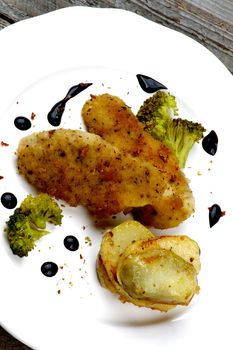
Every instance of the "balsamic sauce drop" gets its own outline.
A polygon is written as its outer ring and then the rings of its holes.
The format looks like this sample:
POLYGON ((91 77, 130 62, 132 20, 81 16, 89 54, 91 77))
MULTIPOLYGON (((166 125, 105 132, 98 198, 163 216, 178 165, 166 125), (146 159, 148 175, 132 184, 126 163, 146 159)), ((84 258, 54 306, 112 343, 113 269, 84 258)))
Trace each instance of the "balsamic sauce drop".
POLYGON ((55 276, 58 271, 58 267, 56 263, 52 262, 46 262, 42 264, 41 268, 41 272, 47 277, 51 277, 55 276))
POLYGON ((57 102, 52 108, 48 114, 47 118, 50 124, 55 127, 60 125, 62 116, 64 112, 67 101, 74 97, 81 92, 90 86, 93 83, 81 83, 72 87, 71 87, 66 95, 62 100, 57 102))
POLYGON ((31 122, 28 118, 21 116, 15 118, 14 123, 15 127, 19 129, 20 130, 24 131, 30 129, 31 127, 31 122))
POLYGON ((75 251, 78 250, 79 246, 79 242, 77 238, 71 235, 67 236, 66 236, 64 240, 64 245, 67 249, 71 251, 75 251))
POLYGON ((161 89, 167 89, 167 87, 150 77, 141 74, 137 74, 136 76, 138 80, 139 84, 143 91, 147 92, 148 93, 153 93, 161 89))
POLYGON ((209 209, 209 222, 210 228, 214 226, 219 220, 221 217, 225 215, 225 212, 222 212, 222 211, 219 205, 217 204, 212 205, 209 209))
POLYGON ((16 196, 12 193, 8 192, 6 192, 2 194, 1 198, 1 202, 4 207, 8 209, 13 209, 15 208, 17 204, 17 200, 16 196))
POLYGON ((204 137, 202 141, 202 146, 205 151, 209 154, 213 156, 216 154, 218 145, 218 137, 215 131, 213 129, 209 134, 204 137))

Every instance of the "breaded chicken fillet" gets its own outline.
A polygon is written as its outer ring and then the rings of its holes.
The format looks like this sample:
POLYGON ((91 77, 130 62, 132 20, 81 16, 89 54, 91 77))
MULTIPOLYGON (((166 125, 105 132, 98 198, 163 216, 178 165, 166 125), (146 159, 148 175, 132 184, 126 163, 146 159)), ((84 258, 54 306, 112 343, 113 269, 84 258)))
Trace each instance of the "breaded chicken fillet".
POLYGON ((84 105, 82 111, 82 115, 88 131, 99 135, 116 147, 125 154, 130 154, 135 158, 150 162, 160 173, 161 175, 169 185, 167 190, 161 198, 159 209, 149 205, 142 208, 133 209, 135 218, 147 225, 151 225, 158 228, 164 228, 175 227, 190 216, 194 211, 194 199, 186 178, 184 174, 179 168, 178 161, 174 153, 160 141, 154 139, 148 132, 144 131, 143 125, 141 124, 128 106, 118 97, 107 94, 93 96, 84 105))
POLYGON ((123 154, 114 146, 95 134, 74 130, 57 129, 32 134, 21 139, 17 152, 18 158, 18 170, 26 179, 40 191, 65 201, 71 206, 83 205, 97 218, 106 218, 112 215, 131 208, 143 207, 147 205, 153 207, 155 211, 162 211, 166 212, 167 208, 163 208, 163 197, 170 200, 169 216, 174 220, 179 220, 180 210, 183 202, 179 197, 173 196, 171 187, 161 171, 148 162, 140 158, 133 157, 129 154, 123 154))
POLYGON ((107 141, 119 148, 123 152, 129 153, 133 156, 142 158, 152 163, 157 168, 165 173, 174 174, 179 170, 178 160, 172 150, 165 145, 160 141, 153 138, 148 132, 144 131, 144 127, 142 123, 140 123, 129 107, 119 97, 108 94, 101 95, 92 95, 90 99, 85 102, 81 113, 88 131, 103 137, 107 141))

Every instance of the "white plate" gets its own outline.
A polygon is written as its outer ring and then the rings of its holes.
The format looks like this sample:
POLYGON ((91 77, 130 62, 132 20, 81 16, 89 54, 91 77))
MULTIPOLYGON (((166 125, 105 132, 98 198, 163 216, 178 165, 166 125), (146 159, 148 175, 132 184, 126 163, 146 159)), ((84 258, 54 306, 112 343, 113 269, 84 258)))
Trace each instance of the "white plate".
POLYGON ((18 23, 0 31, 1 58, 0 65, 0 140, 9 143, 8 147, 0 146, 0 175, 4 177, 0 182, 0 194, 9 191, 14 193, 20 202, 33 188, 17 175, 14 152, 21 137, 34 131, 49 129, 47 114, 51 107, 64 96, 70 87, 83 81, 92 82, 92 86, 71 100, 67 105, 61 126, 75 128, 82 127, 80 112, 82 105, 89 95, 107 92, 118 95, 136 112, 141 103, 148 95, 139 87, 136 77, 137 72, 148 75, 165 84, 178 99, 181 115, 203 123, 208 132, 213 129, 217 132, 219 139, 218 153, 213 157, 204 152, 200 144, 195 147, 189 159, 186 171, 196 199, 196 215, 177 228, 165 232, 186 234, 197 240, 201 248, 202 269, 199 279, 201 291, 188 308, 179 308, 165 314, 120 303, 115 296, 99 286, 95 271, 95 261, 101 238, 102 229, 97 227, 83 208, 65 208, 63 224, 39 242, 36 249, 26 258, 20 259, 11 253, 3 233, 4 223, 13 211, 0 206, 1 227, 0 246, 0 324, 19 339, 35 349, 44 350, 57 350, 99 347, 104 350, 130 346, 135 349, 194 349, 201 346, 205 348, 232 348, 231 328, 233 284, 231 259, 233 242, 232 227, 232 204, 231 131, 233 78, 221 62, 201 45, 183 35, 128 12, 119 10, 72 7, 18 23), (217 202, 226 213, 213 228, 209 228, 208 207, 217 202), (23 132, 14 127, 14 117, 21 115, 30 118, 32 112, 36 114, 32 129, 23 132), (50 260, 56 262, 60 268, 56 276, 47 279, 40 271, 41 263, 50 260), (62 239, 68 234, 75 234, 80 242, 80 248, 76 253, 65 250, 62 239), (92 246, 85 244, 85 236, 91 236, 92 246))

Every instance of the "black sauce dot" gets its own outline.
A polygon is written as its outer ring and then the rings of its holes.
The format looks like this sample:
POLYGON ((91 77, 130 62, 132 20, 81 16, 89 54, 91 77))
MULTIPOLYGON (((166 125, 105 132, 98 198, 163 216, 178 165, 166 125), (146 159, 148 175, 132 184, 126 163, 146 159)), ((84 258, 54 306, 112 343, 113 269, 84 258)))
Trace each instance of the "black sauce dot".
POLYGON ((72 251, 76 251, 79 247, 79 242, 77 238, 71 235, 64 237, 64 245, 68 250, 72 251))
POLYGON ((213 227, 219 220, 224 214, 225 216, 225 212, 222 212, 221 207, 217 204, 212 205, 209 209, 209 223, 210 227, 213 227))
POLYGON ((140 86, 143 90, 144 91, 148 93, 153 93, 161 89, 167 89, 167 87, 162 84, 154 79, 150 77, 141 74, 137 74, 136 76, 138 80, 140 86))
POLYGON ((202 141, 202 146, 205 151, 209 154, 213 156, 216 154, 218 145, 218 137, 215 131, 213 129, 209 134, 204 137, 202 141))
POLYGON ((24 131, 30 129, 31 127, 31 122, 28 118, 21 116, 15 118, 14 123, 15 127, 19 129, 20 130, 24 131))
POLYGON ((58 267, 56 263, 52 262, 46 262, 42 264, 41 268, 41 272, 47 277, 51 277, 55 276, 58 271, 58 267))
POLYGON ((16 207, 17 203, 17 199, 15 195, 14 194, 9 192, 6 192, 2 194, 1 198, 1 202, 4 207, 8 209, 12 209, 16 207))

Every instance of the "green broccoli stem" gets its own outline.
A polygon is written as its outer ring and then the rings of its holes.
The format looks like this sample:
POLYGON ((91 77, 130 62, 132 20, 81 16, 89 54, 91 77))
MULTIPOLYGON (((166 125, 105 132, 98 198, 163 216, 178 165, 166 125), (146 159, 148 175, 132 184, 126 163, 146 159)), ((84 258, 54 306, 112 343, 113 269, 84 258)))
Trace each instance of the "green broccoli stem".
POLYGON ((182 144, 173 144, 173 147, 172 147, 177 157, 179 162, 179 166, 181 169, 185 167, 186 162, 190 152, 194 144, 194 142, 192 139, 186 138, 185 141, 185 146, 182 144))

